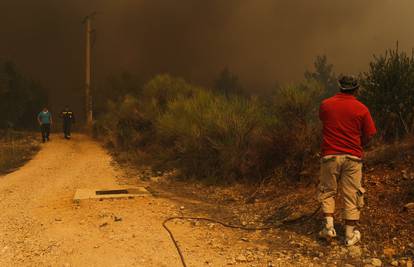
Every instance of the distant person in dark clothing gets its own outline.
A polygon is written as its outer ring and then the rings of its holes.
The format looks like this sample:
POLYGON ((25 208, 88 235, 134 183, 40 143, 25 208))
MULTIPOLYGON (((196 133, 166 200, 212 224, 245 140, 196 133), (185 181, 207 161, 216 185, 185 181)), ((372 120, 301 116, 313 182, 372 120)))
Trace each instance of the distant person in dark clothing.
POLYGON ((45 108, 38 114, 37 119, 40 126, 41 127, 42 139, 43 142, 49 141, 50 139, 49 134, 50 136, 50 129, 53 122, 52 118, 52 114, 50 112, 47 107, 43 107, 45 108))
POLYGON ((75 124, 75 119, 74 114, 67 105, 64 110, 61 113, 60 117, 62 118, 63 122, 63 130, 65 139, 70 139, 71 137, 71 127, 74 122, 75 124))

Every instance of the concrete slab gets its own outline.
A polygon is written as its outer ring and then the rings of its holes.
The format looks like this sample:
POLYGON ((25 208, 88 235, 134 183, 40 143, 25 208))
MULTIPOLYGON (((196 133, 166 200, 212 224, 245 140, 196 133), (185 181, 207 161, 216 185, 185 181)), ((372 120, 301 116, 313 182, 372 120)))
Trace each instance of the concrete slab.
POLYGON ((144 187, 137 187, 133 188, 122 188, 100 189, 77 189, 73 201, 78 204, 81 200, 94 199, 102 200, 105 199, 126 198, 130 198, 146 196, 151 196, 151 193, 144 187))

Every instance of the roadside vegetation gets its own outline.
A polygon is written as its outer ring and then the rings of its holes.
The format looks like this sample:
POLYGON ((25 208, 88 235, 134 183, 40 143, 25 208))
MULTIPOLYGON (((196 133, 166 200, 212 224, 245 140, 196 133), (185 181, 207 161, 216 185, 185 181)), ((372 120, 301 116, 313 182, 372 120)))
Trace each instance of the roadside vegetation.
POLYGON ((35 139, 35 134, 26 132, 15 132, 10 130, 8 131, 0 131, 0 174, 2 174, 10 172, 21 166, 26 162, 32 158, 34 154, 36 154, 39 149, 39 142, 35 139))
POLYGON ((331 66, 327 64, 326 57, 320 57, 316 63, 316 72, 307 72, 304 82, 275 88, 268 96, 256 95, 243 88, 237 76, 226 69, 216 78, 214 88, 205 88, 191 84, 182 79, 166 74, 156 76, 145 84, 141 84, 129 74, 123 74, 117 79, 112 78, 108 84, 108 88, 113 88, 114 84, 122 88, 123 95, 112 95, 113 90, 103 88, 100 93, 102 102, 98 103, 96 113, 101 115, 95 125, 95 135, 102 140, 118 154, 118 159, 127 161, 134 164, 148 163, 157 170, 179 170, 181 178, 194 178, 211 182, 258 181, 276 173, 297 177, 306 167, 307 162, 315 160, 319 143, 318 103, 324 96, 331 95, 333 75, 331 66))
MULTIPOLYGON (((101 139, 117 153, 119 159, 135 164, 145 163, 157 170, 178 170, 181 178, 193 178, 211 182, 260 181, 267 177, 277 175, 297 180, 313 165, 317 162, 320 138, 320 126, 318 116, 318 109, 321 100, 337 93, 336 74, 325 56, 319 56, 315 61, 314 70, 305 72, 303 82, 276 87, 265 95, 256 95, 242 86, 238 77, 226 68, 215 81, 213 88, 205 88, 191 84, 184 80, 167 74, 159 75, 145 83, 129 74, 124 74, 111 80, 107 87, 101 89, 97 112, 99 116, 94 129, 95 135, 101 139), (114 95, 115 90, 122 93, 114 95)), ((414 128, 413 92, 414 84, 414 58, 396 48, 374 57, 367 72, 359 74, 363 84, 361 99, 371 109, 380 132, 378 140, 392 142, 411 134, 414 128)))
POLYGON ((29 159, 37 152, 39 147, 35 139, 34 134, 28 131, 38 128, 35 117, 37 113, 47 101, 47 91, 38 83, 23 76, 12 62, 0 60, 0 174, 11 171, 20 166, 29 159))

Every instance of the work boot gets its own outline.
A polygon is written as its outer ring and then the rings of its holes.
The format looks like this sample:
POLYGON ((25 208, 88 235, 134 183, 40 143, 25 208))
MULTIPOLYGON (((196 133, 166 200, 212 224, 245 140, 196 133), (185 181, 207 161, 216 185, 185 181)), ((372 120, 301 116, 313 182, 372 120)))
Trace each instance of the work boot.
POLYGON ((345 244, 347 246, 352 246, 359 242, 361 239, 361 234, 358 230, 354 230, 353 233, 354 234, 350 237, 346 237, 345 244))
POLYGON ((335 227, 327 227, 325 226, 319 233, 319 235, 320 237, 325 239, 329 241, 330 240, 336 237, 336 232, 334 228, 335 227))

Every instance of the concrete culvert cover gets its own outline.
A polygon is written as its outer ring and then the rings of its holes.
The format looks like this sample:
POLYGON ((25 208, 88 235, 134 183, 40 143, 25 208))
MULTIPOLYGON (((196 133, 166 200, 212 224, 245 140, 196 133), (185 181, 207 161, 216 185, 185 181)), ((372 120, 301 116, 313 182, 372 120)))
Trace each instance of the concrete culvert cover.
POLYGON ((125 198, 132 198, 140 196, 151 196, 150 192, 144 187, 138 187, 134 188, 125 188, 103 189, 77 189, 74 198, 75 203, 79 202, 82 200, 93 199, 97 199, 102 200, 102 199, 125 198))

